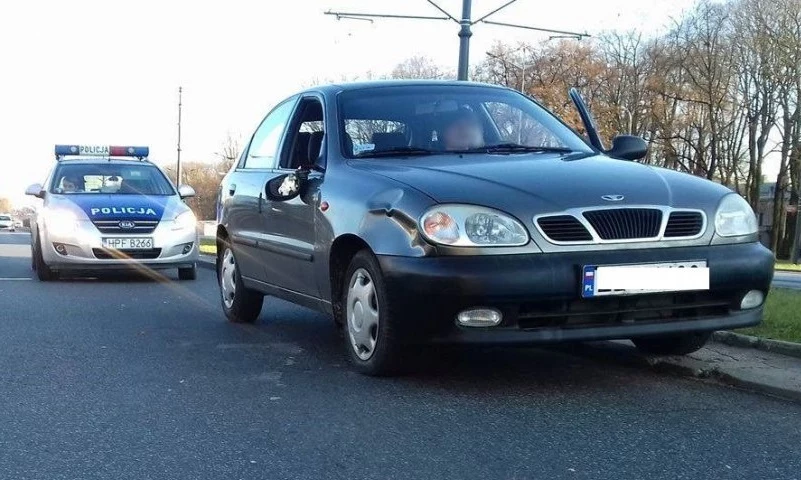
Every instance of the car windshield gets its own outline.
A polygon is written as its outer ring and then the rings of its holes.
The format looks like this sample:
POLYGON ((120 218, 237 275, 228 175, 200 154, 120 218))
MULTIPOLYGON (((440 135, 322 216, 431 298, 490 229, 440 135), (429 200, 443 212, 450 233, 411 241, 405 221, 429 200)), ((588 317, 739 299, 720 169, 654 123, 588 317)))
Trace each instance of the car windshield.
POLYGON ((151 195, 174 195, 174 189, 162 172, 154 165, 116 164, 63 164, 58 167, 53 179, 51 193, 64 194, 128 194, 151 195))
POLYGON ((10 216, 0 215, 0 221, 10 221, 12 220, 10 216))
POLYGON ((514 91, 492 87, 444 84, 440 85, 417 85, 376 87, 345 91, 339 95, 339 120, 343 141, 343 153, 348 158, 428 155, 449 152, 476 153, 518 153, 548 151, 561 152, 592 152, 590 148, 577 134, 537 103, 514 91))

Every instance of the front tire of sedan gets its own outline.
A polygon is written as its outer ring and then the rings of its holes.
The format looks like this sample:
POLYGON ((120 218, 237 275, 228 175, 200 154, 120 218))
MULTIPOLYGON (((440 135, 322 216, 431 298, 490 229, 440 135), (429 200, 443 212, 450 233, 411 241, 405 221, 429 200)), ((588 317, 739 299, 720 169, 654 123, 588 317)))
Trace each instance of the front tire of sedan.
POLYGON ((359 373, 374 376, 386 376, 402 373, 405 357, 406 349, 399 331, 398 319, 393 313, 393 306, 387 293, 380 267, 376 259, 369 251, 364 250, 357 253, 351 261, 344 278, 342 318, 344 343, 351 363, 359 373))
POLYGON ((258 319, 263 305, 263 294, 245 287, 236 260, 234 253, 230 245, 226 244, 220 255, 218 275, 221 295, 221 301, 224 312, 229 321, 233 323, 253 323, 258 319))
POLYGON ((684 355, 689 354, 701 349, 711 337, 711 332, 692 332, 683 334, 655 337, 645 337, 632 339, 632 341, 639 350, 647 354, 664 355, 684 355))
POLYGON ((197 267, 193 265, 192 267, 186 268, 178 268, 178 274, 179 280, 183 281, 188 280, 195 280, 197 277, 197 267))
POLYGON ((34 268, 37 274, 38 279, 43 282, 48 281, 56 280, 58 277, 57 273, 52 270, 44 261, 41 248, 42 248, 40 240, 37 238, 35 247, 34 248, 34 268))

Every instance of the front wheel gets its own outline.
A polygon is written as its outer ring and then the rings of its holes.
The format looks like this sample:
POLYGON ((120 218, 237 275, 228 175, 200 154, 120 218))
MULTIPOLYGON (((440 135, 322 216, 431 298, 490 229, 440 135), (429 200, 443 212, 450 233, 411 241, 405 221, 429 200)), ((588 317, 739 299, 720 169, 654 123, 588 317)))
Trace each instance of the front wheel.
POLYGON ((681 334, 655 337, 634 338, 632 341, 639 350, 645 353, 659 355, 684 355, 689 354, 701 349, 711 337, 711 332, 693 332, 681 334))
POLYGON ((400 331, 399 320, 393 313, 393 307, 386 291, 382 274, 377 261, 370 252, 363 250, 355 255, 350 264, 344 279, 343 298, 342 319, 345 347, 352 365, 362 374, 377 376, 385 376, 400 373, 403 366, 408 365, 405 361, 406 350, 400 331))
POLYGON ((220 255, 218 276, 220 288, 222 307, 227 318, 234 323, 252 323, 256 321, 260 314, 263 304, 264 295, 259 292, 245 287, 236 260, 234 253, 230 245, 226 245, 220 255))
POLYGON ((195 265, 191 267, 185 268, 178 268, 178 274, 179 280, 195 280, 197 276, 197 269, 195 265))
POLYGON ((41 248, 41 242, 37 239, 34 249, 34 268, 40 281, 51 281, 57 279, 57 275, 44 261, 41 248))

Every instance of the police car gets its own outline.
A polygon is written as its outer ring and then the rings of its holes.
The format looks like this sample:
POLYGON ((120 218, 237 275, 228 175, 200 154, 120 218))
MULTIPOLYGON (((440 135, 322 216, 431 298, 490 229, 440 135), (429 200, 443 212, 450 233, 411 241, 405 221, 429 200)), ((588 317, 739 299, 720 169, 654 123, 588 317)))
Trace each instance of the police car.
POLYGON ((149 147, 57 145, 55 149, 56 165, 43 185, 35 184, 28 187, 25 194, 44 199, 31 226, 32 267, 41 281, 57 279, 62 272, 78 271, 178 269, 180 280, 195 280, 198 255, 198 238, 195 215, 183 200, 196 194, 189 185, 181 185, 176 189, 162 170, 148 160, 149 147))

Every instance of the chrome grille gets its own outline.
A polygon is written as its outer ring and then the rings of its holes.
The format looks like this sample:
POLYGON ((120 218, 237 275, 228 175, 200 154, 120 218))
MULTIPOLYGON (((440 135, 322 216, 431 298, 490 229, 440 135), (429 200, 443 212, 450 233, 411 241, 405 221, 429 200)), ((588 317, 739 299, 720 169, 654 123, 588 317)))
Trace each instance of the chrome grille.
POLYGON ((703 215, 699 212, 683 211, 672 212, 669 217, 664 235, 665 238, 686 237, 693 237, 701 233, 704 222, 703 215))
POLYGON ((587 211, 583 212, 584 217, 602 240, 625 240, 655 238, 659 236, 662 219, 662 211, 657 209, 643 208, 621 208, 587 211))
POLYGON ((119 223, 128 219, 117 219, 115 220, 95 220, 92 222, 101 233, 116 234, 143 234, 152 233, 160 222, 157 220, 133 220, 134 226, 133 228, 122 228, 119 223))
POLYGON ((578 219, 571 215, 560 215, 539 218, 537 221, 539 227, 548 238, 558 242, 582 242, 591 241, 592 237, 588 230, 581 223, 578 219))

